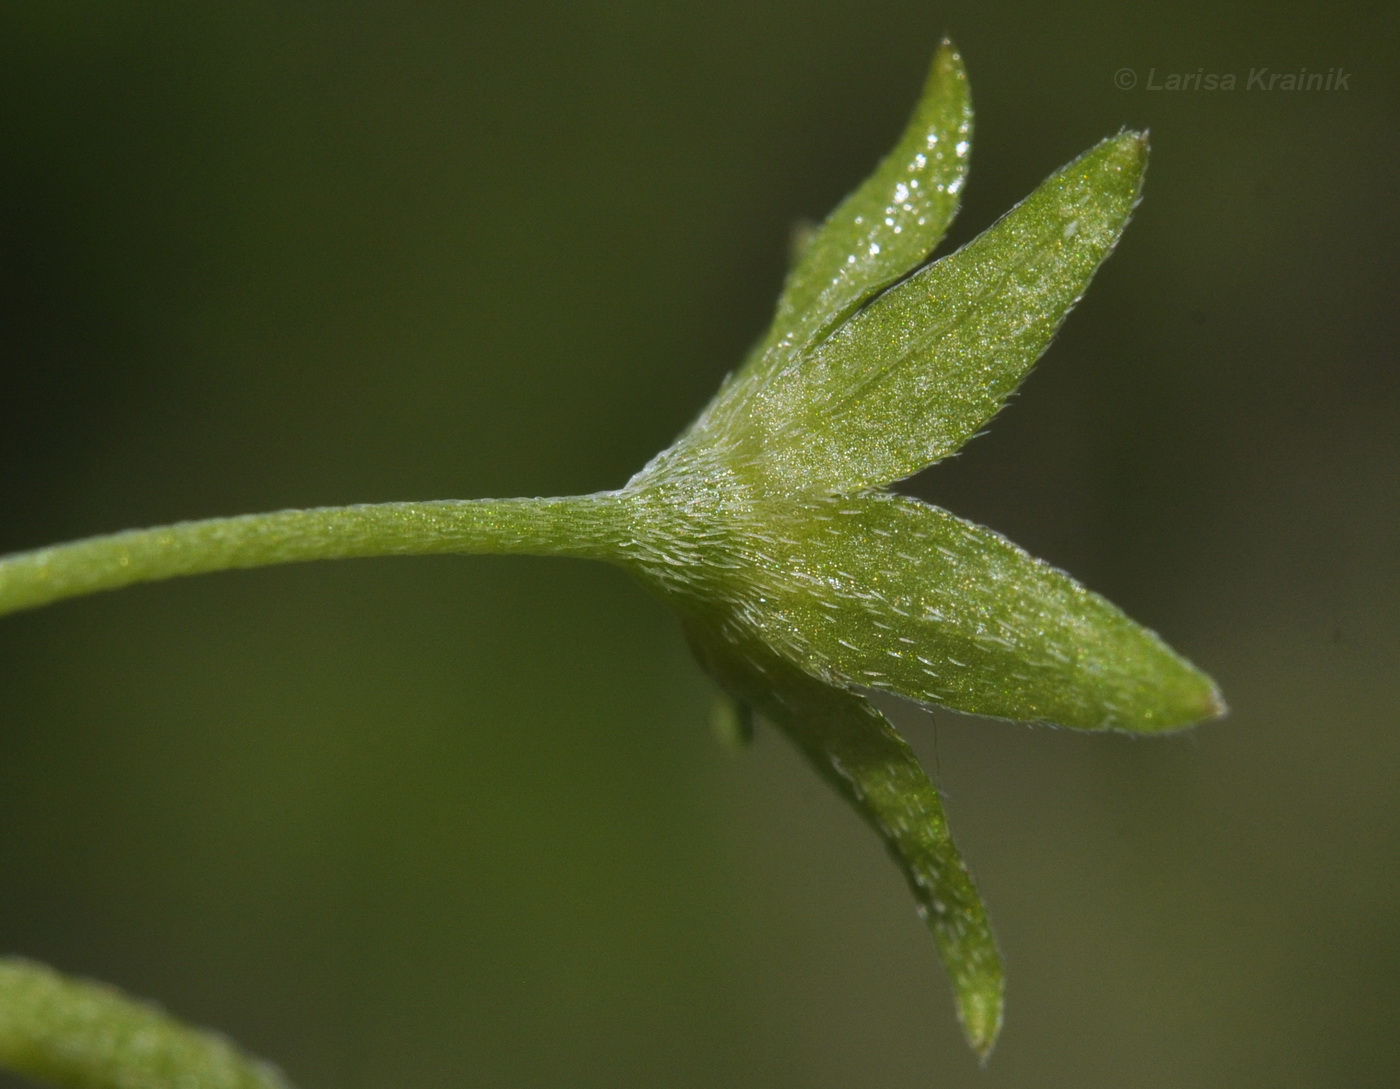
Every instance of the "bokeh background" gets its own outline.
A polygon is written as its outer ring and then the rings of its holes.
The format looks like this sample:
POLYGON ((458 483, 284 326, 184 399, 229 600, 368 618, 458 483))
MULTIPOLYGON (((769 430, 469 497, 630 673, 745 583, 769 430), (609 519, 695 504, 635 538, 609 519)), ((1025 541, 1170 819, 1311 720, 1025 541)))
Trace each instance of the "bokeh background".
POLYGON ((984 438, 909 486, 1076 573, 1214 673, 1234 708, 1228 720, 1167 741, 1081 735, 899 709, 895 715, 946 791, 954 827, 989 902, 1009 968, 1009 1022, 986 1072, 961 1043, 944 978, 906 890, 874 839, 772 731, 735 755, 710 735, 710 691, 664 610, 615 570, 568 561, 477 558, 362 561, 225 575, 78 601, 0 621, 0 946, 154 998, 278 1061, 303 1088, 569 1086, 1357 1087, 1400 1084, 1400 542, 1396 8, 1380 3, 1003 4, 708 2, 644 4, 13 4, 0 19, 0 551, 181 518, 353 501, 583 492, 618 485, 688 422, 767 321, 793 221, 823 215, 869 168, 900 129, 940 34, 952 32, 968 61, 978 115, 971 182, 951 243, 965 242, 1064 161, 1125 124, 1153 130, 1147 197, 1124 241, 1034 377, 984 438), (1245 91, 1255 69, 1347 73, 1345 91, 1245 91), (1147 83, 1194 72, 1238 75, 1235 92, 1152 92, 1147 83))

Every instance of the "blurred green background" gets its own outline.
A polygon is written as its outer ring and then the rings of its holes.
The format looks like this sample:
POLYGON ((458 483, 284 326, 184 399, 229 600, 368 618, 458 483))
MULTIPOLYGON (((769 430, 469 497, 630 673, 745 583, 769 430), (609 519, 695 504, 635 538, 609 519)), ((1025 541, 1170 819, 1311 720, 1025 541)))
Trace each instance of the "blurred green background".
POLYGON ((1153 130, 1147 197, 1125 239, 1039 370, 986 436, 910 486, 1077 574, 1215 674, 1234 708, 1228 720, 1161 742, 1055 732, 901 709, 896 716, 946 791, 955 830, 987 897, 1009 966, 1009 1023, 986 1073, 962 1044, 932 945, 877 841, 771 731, 738 756, 710 736, 710 691, 667 614, 617 571, 575 562, 492 558, 364 561, 217 576, 78 601, 0 621, 0 947, 121 984, 280 1062, 304 1089, 409 1086, 1085 1087, 1390 1086, 1400 1083, 1400 721, 1400 384, 1397 380, 1397 9, 1380 3, 999 4, 745 2, 741 4, 13 4, 0 24, 0 552, 175 518, 356 501, 578 492, 617 486, 688 421, 766 323, 795 219, 822 216, 870 167, 902 126, 940 33, 951 32, 967 58, 979 117, 972 176, 953 244, 971 238, 1064 161, 1125 124, 1153 130), (1169 74, 1259 69, 1348 72, 1349 89, 1327 93, 1149 91, 1169 74))

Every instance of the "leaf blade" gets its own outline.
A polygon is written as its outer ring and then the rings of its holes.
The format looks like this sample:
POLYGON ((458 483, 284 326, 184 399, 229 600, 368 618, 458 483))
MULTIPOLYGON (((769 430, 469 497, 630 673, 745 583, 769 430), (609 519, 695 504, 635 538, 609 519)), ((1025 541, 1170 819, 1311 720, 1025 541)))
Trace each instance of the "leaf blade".
POLYGON ((779 373, 755 394, 748 418, 747 450, 778 481, 808 489, 838 491, 883 486, 920 470, 958 449, 1000 409, 1031 369, 1118 240, 1139 197, 1147 150, 1145 135, 1126 132, 1101 143, 1049 177, 1033 193, 967 246, 937 261, 875 299, 794 366, 779 373))
POLYGON ((1004 981, 1001 960, 981 898, 949 832, 940 796, 908 745, 888 721, 862 696, 830 687, 775 658, 757 659, 735 654, 725 640, 692 624, 686 630, 698 657, 727 691, 750 704, 786 735, 880 837, 915 895, 917 909, 932 935, 953 986, 959 1017, 970 1045, 985 1060, 995 1042, 1003 1019, 1004 981))
POLYGON ((972 112, 966 72, 960 56, 950 41, 945 40, 935 55, 914 112, 896 144, 867 179, 841 203, 803 245, 781 293, 765 348, 785 341, 791 353, 799 352, 852 313, 860 304, 922 263, 937 245, 955 215, 966 176, 970 151, 972 112))
POLYGON ((292 1089, 276 1067, 247 1055, 219 1034, 187 1026, 152 1005, 130 997, 106 985, 62 975, 47 966, 13 957, 0 958, 0 1066, 46 1083, 90 1089, 129 1089, 134 1086, 202 1086, 211 1089, 292 1089))
POLYGON ((773 642, 775 633, 801 633, 789 654, 813 675, 831 684, 889 691, 917 701, 969 713, 1017 721, 1038 721, 1076 729, 1150 733, 1176 730, 1225 712, 1214 682, 1150 631, 1058 569, 1037 559, 994 532, 913 498, 884 494, 794 502, 783 520, 794 550, 772 566, 780 575, 764 582, 759 591, 769 606, 759 638, 773 642))
POLYGON ((942 239, 956 213, 968 169, 972 127, 972 108, 965 66, 953 43, 945 39, 934 57, 916 106, 898 141, 873 173, 817 227, 801 229, 794 239, 793 260, 768 331, 680 441, 687 445, 702 436, 726 435, 743 431, 753 392, 801 358, 802 354, 878 293, 925 261, 942 239))

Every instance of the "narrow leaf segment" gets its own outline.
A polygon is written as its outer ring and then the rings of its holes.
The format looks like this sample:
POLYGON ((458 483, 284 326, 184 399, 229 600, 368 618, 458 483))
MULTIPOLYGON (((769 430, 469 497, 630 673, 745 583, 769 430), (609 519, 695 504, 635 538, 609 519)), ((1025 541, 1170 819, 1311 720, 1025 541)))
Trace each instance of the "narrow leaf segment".
POLYGON ((1105 141, 1050 177, 1028 198, 972 242, 881 295, 811 353, 800 366, 787 369, 762 386, 751 407, 748 436, 771 475, 805 489, 881 487, 916 472, 956 451, 1002 407, 1046 348, 1122 232, 1138 199, 1148 150, 1142 134, 1126 133, 1105 141))
POLYGON ((246 1056, 221 1035, 184 1026, 154 1006, 129 998, 109 986, 65 977, 47 967, 19 959, 0 959, 0 1067, 65 1089, 292 1089, 279 1071, 271 1065, 246 1056))
POLYGON ((718 649, 724 642, 692 625, 687 632, 696 652, 713 676, 786 734, 817 770, 880 836, 911 887, 920 916, 930 929, 953 986, 960 1021, 973 1049, 984 1059, 993 1047, 1002 1023, 1004 982, 1001 961, 980 897, 952 839, 938 792, 906 742, 865 698, 822 684, 778 658, 737 659, 718 649))
POLYGON ((848 317, 857 307, 925 261, 939 243, 956 213, 969 164, 972 115, 968 82, 962 60, 950 42, 944 42, 935 55, 921 97, 899 141, 871 175, 837 207, 806 244, 785 283, 766 344, 784 346, 761 364, 768 371, 796 356, 848 317))
POLYGON ((729 614, 748 620, 749 628, 732 619, 725 630, 729 639, 761 645, 785 644, 808 673, 839 687, 885 690, 920 702, 985 716, 1086 729, 1150 733, 1176 729, 1222 713, 1223 705, 1211 679, 1102 597, 992 531, 909 497, 881 493, 851 497, 807 498, 767 507, 768 538, 754 544, 772 558, 763 581, 739 591, 747 603, 729 614))

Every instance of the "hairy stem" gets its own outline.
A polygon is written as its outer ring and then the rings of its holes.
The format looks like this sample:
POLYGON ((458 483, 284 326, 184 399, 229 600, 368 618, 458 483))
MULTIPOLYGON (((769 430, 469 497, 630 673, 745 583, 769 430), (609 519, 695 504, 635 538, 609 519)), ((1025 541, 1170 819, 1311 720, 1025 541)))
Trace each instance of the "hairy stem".
POLYGON ((217 571, 315 560, 392 555, 451 554, 511 554, 564 555, 611 559, 627 535, 627 516, 618 492, 566 498, 420 502, 305 509, 194 521, 100 536, 0 558, 0 615, 72 597, 148 581, 217 571))

